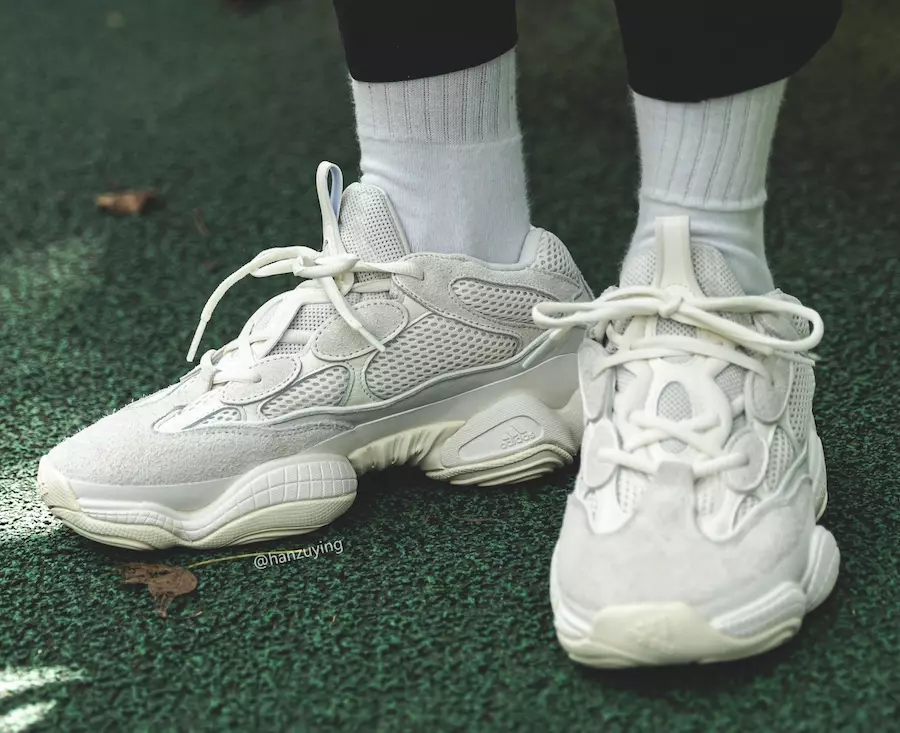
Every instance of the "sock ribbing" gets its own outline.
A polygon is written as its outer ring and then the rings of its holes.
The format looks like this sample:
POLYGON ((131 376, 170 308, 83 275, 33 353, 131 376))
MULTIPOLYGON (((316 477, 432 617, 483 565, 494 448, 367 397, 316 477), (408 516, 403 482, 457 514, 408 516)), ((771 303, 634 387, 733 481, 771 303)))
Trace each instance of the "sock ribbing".
POLYGON ((492 263, 516 263, 530 226, 521 135, 517 116, 515 90, 515 50, 479 66, 435 77, 384 83, 352 82, 361 155, 361 182, 381 187, 391 199, 412 250, 466 254, 492 263))
POLYGON ((357 129, 359 137, 387 141, 456 144, 474 144, 511 139, 520 135, 515 98, 515 52, 510 51, 491 62, 445 75, 380 84, 353 82, 352 86, 357 118, 357 129))
POLYGON ((633 94, 638 129, 642 176, 638 220, 631 246, 632 251, 651 246, 655 240, 656 217, 686 214, 690 216, 693 241, 718 247, 747 293, 760 294, 773 289, 772 277, 766 261, 763 232, 763 209, 766 198, 765 179, 772 141, 786 82, 782 81, 736 95, 694 103, 666 102, 633 94))
POLYGON ((664 102, 634 94, 634 102, 639 132, 642 166, 642 195, 664 203, 684 205, 690 207, 727 210, 743 210, 762 206, 765 200, 765 175, 778 113, 786 82, 779 82, 732 96, 695 103, 676 103, 664 102))

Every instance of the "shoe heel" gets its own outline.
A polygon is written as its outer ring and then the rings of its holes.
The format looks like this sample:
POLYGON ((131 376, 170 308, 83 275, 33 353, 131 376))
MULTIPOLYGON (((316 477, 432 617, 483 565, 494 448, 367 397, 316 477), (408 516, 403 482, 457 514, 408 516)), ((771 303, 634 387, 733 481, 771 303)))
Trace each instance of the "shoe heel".
POLYGON ((429 477, 455 484, 490 486, 530 480, 573 462, 580 446, 583 428, 580 397, 576 390, 565 405, 555 409, 530 392, 513 393, 471 417, 464 425, 434 446, 419 464, 429 477))

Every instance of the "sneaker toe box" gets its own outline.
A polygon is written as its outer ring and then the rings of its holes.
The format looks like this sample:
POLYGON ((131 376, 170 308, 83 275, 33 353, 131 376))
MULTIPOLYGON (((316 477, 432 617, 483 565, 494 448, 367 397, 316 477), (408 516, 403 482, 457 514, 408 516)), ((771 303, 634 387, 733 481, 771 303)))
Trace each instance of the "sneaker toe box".
POLYGON ((242 424, 230 424, 168 432, 157 430, 157 424, 180 405, 176 394, 158 393, 107 416, 57 445, 44 459, 44 465, 63 477, 77 490, 77 485, 124 486, 172 486, 227 478, 239 475, 267 461, 294 455, 345 430, 349 426, 333 420, 313 418, 302 424, 280 429, 273 426, 242 424))
POLYGON ((555 559, 558 589, 572 604, 592 614, 611 607, 650 604, 682 603, 706 615, 738 602, 742 596, 758 596, 761 589, 786 581, 797 582, 803 574, 807 558, 808 537, 813 527, 813 521, 804 522, 797 511, 787 506, 772 509, 752 525, 724 540, 712 540, 698 529, 693 511, 673 511, 662 516, 644 504, 616 531, 603 535, 592 530, 584 504, 573 495, 569 500, 555 559))

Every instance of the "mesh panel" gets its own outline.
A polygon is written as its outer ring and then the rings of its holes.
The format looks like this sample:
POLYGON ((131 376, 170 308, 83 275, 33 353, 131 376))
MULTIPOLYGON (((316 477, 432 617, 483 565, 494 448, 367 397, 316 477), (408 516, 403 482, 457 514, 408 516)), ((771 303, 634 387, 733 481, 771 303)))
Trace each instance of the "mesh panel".
MULTIPOLYGON (((330 303, 311 303, 301 307, 289 325, 289 329, 307 332, 314 332, 338 312, 330 303)), ((305 349, 305 345, 282 342, 272 349, 271 354, 276 355, 299 353, 305 349)), ((352 305, 354 293, 348 295, 348 300, 352 305)))
POLYGON ((689 419, 692 415, 692 408, 689 396, 686 390, 682 384, 677 382, 671 382, 664 387, 660 394, 657 407, 657 411, 659 416, 675 421, 679 421, 689 419))
POLYGON ((771 491, 775 490, 785 472, 794 460, 795 452, 792 444, 788 436, 782 428, 776 426, 769 453, 769 459, 766 476, 767 488, 771 491))
POLYGON ((563 276, 577 283, 582 283, 581 274, 568 251, 561 241, 554 234, 544 231, 541 236, 535 261, 535 268, 563 276))
POLYGON ((721 252, 711 246, 694 244, 692 248, 692 262, 697 281, 706 297, 739 297, 745 294, 733 273, 727 264, 721 252))
POLYGON ((513 356, 518 349, 518 338, 484 331, 440 316, 428 315, 412 325, 387 345, 386 351, 375 355, 366 369, 366 382, 372 392, 384 399, 401 393, 433 377, 466 368, 486 365, 503 361, 513 356))
POLYGON ((812 404, 815 385, 813 368, 807 365, 796 365, 794 382, 788 404, 788 422, 795 437, 801 445, 807 440, 812 414, 812 404))
POLYGON ((747 371, 733 364, 728 364, 715 378, 716 383, 730 401, 733 401, 742 395, 744 390, 744 383, 747 371))
POLYGON ((669 319, 659 319, 657 323, 656 330, 657 335, 685 336, 693 338, 697 336, 697 328, 669 319))
POLYGON ((743 498, 735 514, 734 526, 736 527, 752 509, 758 505, 761 501, 757 496, 749 495, 743 498))
POLYGON ((628 287, 649 285, 654 282, 656 266, 656 254, 654 249, 644 249, 638 253, 634 253, 626 258, 620 277, 620 287, 628 287))
POLYGON ((238 408, 230 407, 216 411, 205 418, 195 423, 193 427, 204 427, 221 424, 239 422, 242 420, 242 413, 238 408))
POLYGON ((618 471, 616 490, 617 500, 623 512, 630 513, 634 510, 636 505, 647 485, 649 479, 643 474, 624 467, 618 471))
POLYGON ((542 302, 556 300, 554 297, 531 289, 510 286, 472 279, 456 280, 452 285, 452 290, 463 304, 473 311, 485 317, 532 325, 532 306, 542 302))
MULTIPOLYGON (((707 245, 693 245, 692 252, 692 263, 698 283, 706 297, 744 297, 745 293, 721 252, 714 247, 707 245)), ((751 328, 753 320, 750 315, 724 312, 723 317, 751 328)))
MULTIPOLYGON (((690 397, 682 384, 675 382, 671 382, 662 389, 657 404, 657 414, 661 417, 677 422, 690 418, 693 413, 690 397)), ((672 453, 679 453, 687 447, 684 443, 675 439, 666 439, 660 444, 663 450, 672 453)))
POLYGON ((369 262, 391 262, 403 258, 407 253, 402 243, 392 216, 385 194, 378 188, 357 183, 350 185, 343 194, 339 224, 341 238, 346 249, 350 252, 369 262))
MULTIPOLYGON (((351 185, 343 192, 339 222, 340 237, 346 250, 368 262, 392 262, 404 257, 407 253, 399 234, 385 195, 380 189, 356 183, 351 185)), ((290 325, 290 329, 310 332, 315 331, 337 312, 330 303, 315 303, 302 306, 290 325)), ((351 305, 366 300, 385 299, 387 293, 350 293, 346 298, 351 305)), ((272 350, 272 354, 297 353, 303 349, 294 344, 279 344, 272 350)), ((361 282, 390 277, 390 275, 378 273, 359 273, 355 275, 357 282, 361 282)))
MULTIPOLYGON (((655 249, 651 248, 644 248, 636 252, 630 253, 626 258, 620 276, 620 287, 624 288, 638 286, 645 286, 654 283, 657 260, 655 249)), ((669 319, 658 319, 656 325, 656 334, 665 335, 694 337, 698 334, 695 328, 669 319)), ((621 335, 631 323, 631 319, 623 320, 613 321, 613 328, 621 335)), ((669 362, 680 363, 687 361, 691 357, 668 357, 669 362)))
MULTIPOLYGON (((652 283, 654 276, 656 259, 654 250, 646 249, 637 254, 631 254, 626 258, 620 276, 620 287, 624 288, 639 285, 646 285, 652 283)), ((623 334, 631 322, 631 319, 617 319, 612 322, 613 329, 619 334, 623 334)), ((607 343, 607 350, 610 355, 614 354, 618 349, 611 343, 607 343)), ((624 369, 618 367, 617 371, 620 379, 624 369)))
POLYGON ((310 332, 317 329, 331 317, 336 314, 336 311, 330 303, 312 303, 303 306, 290 324, 291 329, 310 332))
POLYGON ((600 521, 600 503, 601 491, 585 491, 587 492, 581 495, 582 502, 587 510, 589 521, 593 524, 600 521))
POLYGON ((800 339, 807 338, 810 334, 810 324, 806 319, 798 315, 796 315, 791 318, 792 325, 797 332, 800 339))
POLYGON ((341 403, 349 385, 350 375, 349 370, 342 366, 334 366, 314 373, 297 381, 284 391, 265 402, 259 410, 266 418, 275 418, 306 407, 317 406, 321 407, 337 405, 341 403))
POLYGON ((306 346, 305 344, 280 342, 271 350, 270 354, 277 355, 300 354, 305 350, 306 346))

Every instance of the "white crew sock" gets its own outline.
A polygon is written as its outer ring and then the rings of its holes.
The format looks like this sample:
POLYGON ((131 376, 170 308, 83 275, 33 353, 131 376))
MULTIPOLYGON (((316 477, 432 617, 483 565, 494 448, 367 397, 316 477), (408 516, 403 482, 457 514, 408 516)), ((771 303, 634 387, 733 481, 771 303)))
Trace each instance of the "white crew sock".
POLYGON ((693 241, 717 246, 748 294, 762 294, 774 288, 765 256, 763 226, 766 170, 778 113, 786 82, 781 81, 732 96, 695 103, 672 103, 634 95, 642 168, 642 178, 638 221, 631 247, 633 251, 653 245, 655 238, 654 220, 660 216, 686 214, 690 216, 693 241))
POLYGON ((393 203, 412 250, 447 253, 464 253, 492 263, 516 263, 530 226, 521 138, 515 99, 515 50, 476 67, 435 77, 386 83, 352 82, 361 155, 361 182, 383 188, 393 203))

